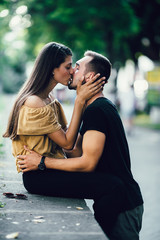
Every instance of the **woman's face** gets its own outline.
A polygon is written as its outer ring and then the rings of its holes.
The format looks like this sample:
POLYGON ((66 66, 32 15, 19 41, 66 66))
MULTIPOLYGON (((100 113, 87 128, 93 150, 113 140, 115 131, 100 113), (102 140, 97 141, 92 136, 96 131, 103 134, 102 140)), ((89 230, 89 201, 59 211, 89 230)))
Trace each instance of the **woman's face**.
POLYGON ((67 86, 69 82, 72 78, 73 73, 72 62, 72 56, 67 56, 65 60, 66 61, 62 63, 59 67, 54 69, 53 74, 54 72, 54 80, 58 83, 60 83, 66 86, 67 86))

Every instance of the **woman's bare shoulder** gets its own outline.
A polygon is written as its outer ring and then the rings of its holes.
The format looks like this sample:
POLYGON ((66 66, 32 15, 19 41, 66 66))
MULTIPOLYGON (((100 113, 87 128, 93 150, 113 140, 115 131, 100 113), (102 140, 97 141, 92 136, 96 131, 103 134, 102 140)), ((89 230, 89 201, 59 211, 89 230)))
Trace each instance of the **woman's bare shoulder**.
POLYGON ((34 108, 43 107, 45 106, 45 104, 41 98, 35 95, 31 95, 33 96, 29 96, 25 102, 24 105, 28 107, 34 108))

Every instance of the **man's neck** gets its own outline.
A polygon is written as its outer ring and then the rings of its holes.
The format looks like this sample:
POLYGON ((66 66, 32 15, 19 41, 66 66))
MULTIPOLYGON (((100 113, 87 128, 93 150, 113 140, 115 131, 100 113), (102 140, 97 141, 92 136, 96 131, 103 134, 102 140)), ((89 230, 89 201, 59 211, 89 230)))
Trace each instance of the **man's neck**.
POLYGON ((90 105, 90 104, 96 100, 97 98, 104 97, 103 93, 101 92, 95 95, 90 99, 87 101, 86 106, 90 105))

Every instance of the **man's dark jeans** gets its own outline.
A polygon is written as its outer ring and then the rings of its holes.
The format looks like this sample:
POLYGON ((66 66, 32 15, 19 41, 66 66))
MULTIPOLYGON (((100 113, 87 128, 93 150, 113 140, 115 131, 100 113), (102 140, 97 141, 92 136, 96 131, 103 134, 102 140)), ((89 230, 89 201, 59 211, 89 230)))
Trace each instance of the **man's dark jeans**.
POLYGON ((86 173, 82 172, 70 172, 55 170, 50 170, 48 169, 44 171, 40 171, 40 170, 23 173, 23 182, 25 187, 28 192, 35 194, 45 195, 57 197, 91 199, 95 200, 93 205, 95 217, 98 222, 107 236, 110 233, 118 215, 123 207, 125 201, 126 191, 125 187, 122 181, 117 177, 107 174, 95 172, 86 173))

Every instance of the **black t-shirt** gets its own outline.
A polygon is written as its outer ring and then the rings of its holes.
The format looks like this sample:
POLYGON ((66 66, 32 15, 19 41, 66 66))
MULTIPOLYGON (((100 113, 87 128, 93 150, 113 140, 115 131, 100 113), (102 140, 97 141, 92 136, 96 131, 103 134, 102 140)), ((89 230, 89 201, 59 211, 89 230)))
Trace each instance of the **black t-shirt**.
POLYGON ((112 103, 112 102, 105 98, 103 97, 97 99, 87 107, 84 113, 82 121, 82 125, 79 133, 83 136, 87 130, 95 130, 104 133, 106 137, 104 149, 95 171, 111 174, 117 176, 125 183, 127 190, 127 200, 125 208, 128 210, 136 207, 137 206, 142 204, 143 202, 141 194, 139 187, 137 183, 133 178, 131 171, 130 157, 128 145, 127 141, 122 122, 116 108, 112 103))

